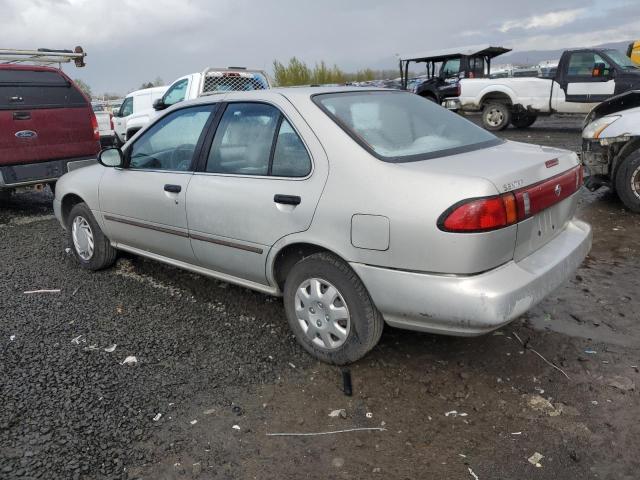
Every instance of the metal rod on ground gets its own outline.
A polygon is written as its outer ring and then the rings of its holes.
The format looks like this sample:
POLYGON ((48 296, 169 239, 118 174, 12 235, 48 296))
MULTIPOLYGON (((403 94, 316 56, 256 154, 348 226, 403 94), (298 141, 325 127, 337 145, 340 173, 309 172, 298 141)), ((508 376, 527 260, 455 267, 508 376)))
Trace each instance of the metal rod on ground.
POLYGON ((547 360, 547 359, 534 349, 526 345, 515 332, 512 332, 514 336, 521 344, 524 348, 529 350, 536 354, 537 355, 546 363, 563 374, 566 378, 570 380, 570 378, 562 369, 551 362, 547 360))

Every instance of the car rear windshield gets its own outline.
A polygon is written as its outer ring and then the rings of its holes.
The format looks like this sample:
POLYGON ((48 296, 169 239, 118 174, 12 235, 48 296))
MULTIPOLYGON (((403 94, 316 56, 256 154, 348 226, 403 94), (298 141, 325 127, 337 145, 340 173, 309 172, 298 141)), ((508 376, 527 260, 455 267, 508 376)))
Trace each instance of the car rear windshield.
POLYGON ((402 162, 422 160, 475 150, 499 144, 501 140, 457 114, 451 112, 428 100, 409 92, 377 91, 316 94, 312 99, 340 126, 353 138, 371 153, 382 160, 392 162, 402 162))
POLYGON ((0 72, 0 110, 22 110, 27 109, 50 108, 83 107, 88 105, 85 98, 72 83, 56 72, 51 71, 21 70, 2 70, 0 72))

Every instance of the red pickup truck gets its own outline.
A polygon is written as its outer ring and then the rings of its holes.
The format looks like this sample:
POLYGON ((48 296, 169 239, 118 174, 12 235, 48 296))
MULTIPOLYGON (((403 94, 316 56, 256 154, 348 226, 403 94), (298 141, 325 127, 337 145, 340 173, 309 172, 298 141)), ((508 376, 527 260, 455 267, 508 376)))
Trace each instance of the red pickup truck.
POLYGON ((7 64, 0 64, 0 200, 8 199, 12 191, 19 187, 49 184, 53 190, 57 179, 69 170, 93 161, 100 148, 100 138, 97 121, 91 107, 90 101, 71 79, 60 70, 50 67, 7 64))

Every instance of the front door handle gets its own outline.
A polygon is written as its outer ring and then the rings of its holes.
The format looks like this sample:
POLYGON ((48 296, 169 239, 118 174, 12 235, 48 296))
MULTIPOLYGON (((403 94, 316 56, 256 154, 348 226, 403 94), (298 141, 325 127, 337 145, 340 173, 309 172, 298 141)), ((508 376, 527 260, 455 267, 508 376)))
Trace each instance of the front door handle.
POLYGON ((181 186, 179 185, 169 184, 165 184, 164 187, 164 191, 172 193, 177 193, 181 192, 181 186))
POLYGON ((299 196, 290 195, 276 194, 274 197, 274 201, 275 203, 291 205, 299 205, 301 202, 301 197, 299 196))
POLYGON ((31 113, 29 112, 23 112, 19 111, 17 112, 13 112, 13 120, 30 120, 31 118, 31 113))

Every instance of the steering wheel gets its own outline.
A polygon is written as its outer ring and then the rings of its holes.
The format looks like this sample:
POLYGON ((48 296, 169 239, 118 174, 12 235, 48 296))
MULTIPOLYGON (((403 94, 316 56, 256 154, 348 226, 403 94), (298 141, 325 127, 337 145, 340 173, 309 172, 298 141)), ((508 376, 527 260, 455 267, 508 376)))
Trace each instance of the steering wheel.
POLYGON ((170 164, 173 169, 180 171, 185 171, 189 169, 193 156, 195 149, 195 144, 181 144, 174 149, 171 155, 170 160, 170 164))

